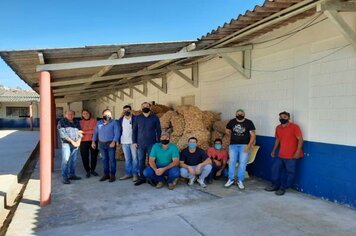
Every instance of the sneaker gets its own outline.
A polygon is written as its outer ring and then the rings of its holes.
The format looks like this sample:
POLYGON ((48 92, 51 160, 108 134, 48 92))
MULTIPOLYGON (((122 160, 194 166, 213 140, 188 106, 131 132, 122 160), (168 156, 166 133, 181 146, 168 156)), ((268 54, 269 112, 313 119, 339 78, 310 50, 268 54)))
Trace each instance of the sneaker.
POLYGON ((126 175, 123 176, 118 179, 121 180, 126 180, 132 178, 132 176, 126 175))
POLYGON ((64 178, 63 180, 63 184, 70 184, 70 180, 68 178, 64 178))
POLYGON ((110 179, 110 177, 105 175, 98 181, 105 181, 109 179, 110 179))
POLYGON ((275 185, 271 185, 271 186, 265 188, 264 190, 270 192, 276 191, 280 188, 273 186, 275 185))
POLYGON ((245 189, 244 185, 242 181, 238 181, 237 185, 240 190, 241 190, 245 189))
POLYGON ((95 171, 91 171, 91 174, 94 176, 98 176, 100 175, 96 172, 95 171))
POLYGON ((207 184, 212 184, 213 182, 213 180, 212 179, 208 179, 207 182, 207 184))
POLYGON ((81 177, 77 176, 76 177, 75 175, 68 178, 71 180, 78 180, 83 179, 81 177))
POLYGON ((206 187, 206 183, 205 185, 204 180, 200 179, 197 180, 197 181, 203 189, 204 188, 206 187))
POLYGON ((195 182, 197 178, 195 177, 191 178, 190 177, 188 184, 190 186, 192 186, 195 182))
POLYGON ((136 181, 134 185, 137 186, 141 185, 147 182, 145 181, 147 180, 141 179, 137 181, 136 181))
POLYGON ((231 186, 232 184, 233 186, 234 181, 233 181, 229 179, 228 180, 224 186, 225 187, 227 188, 231 186))
POLYGON ((275 192, 275 193, 277 196, 281 196, 285 194, 285 190, 284 189, 280 189, 275 192))
POLYGON ((164 185, 164 183, 162 182, 158 182, 158 184, 156 186, 157 189, 159 189, 163 187, 164 185))
POLYGON ((169 190, 173 190, 176 186, 175 184, 171 183, 172 184, 168 184, 168 188, 169 190))
POLYGON ((132 182, 133 181, 134 182, 138 181, 138 176, 133 176, 132 182))
POLYGON ((174 185, 176 186, 179 180, 179 178, 175 178, 177 179, 174 179, 173 184, 174 185))
POLYGON ((109 182, 113 182, 117 179, 116 178, 115 176, 110 176, 109 182))
POLYGON ((90 172, 87 172, 86 177, 86 178, 90 178, 90 172))

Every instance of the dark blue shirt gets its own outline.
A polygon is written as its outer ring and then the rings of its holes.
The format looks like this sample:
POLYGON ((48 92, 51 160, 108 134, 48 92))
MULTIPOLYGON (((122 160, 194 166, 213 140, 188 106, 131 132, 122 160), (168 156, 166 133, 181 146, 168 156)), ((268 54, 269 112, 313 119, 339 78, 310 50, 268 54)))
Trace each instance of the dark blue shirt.
POLYGON ((92 141, 97 141, 106 142, 113 141, 118 142, 119 140, 119 134, 118 123, 114 120, 112 119, 106 124, 105 125, 103 120, 98 121, 93 135, 92 141))
POLYGON ((161 131, 160 121, 158 117, 154 114, 151 113, 148 117, 145 117, 142 113, 142 115, 137 116, 135 122, 133 122, 133 143, 137 143, 139 147, 140 146, 144 146, 151 145, 160 141, 161 131))

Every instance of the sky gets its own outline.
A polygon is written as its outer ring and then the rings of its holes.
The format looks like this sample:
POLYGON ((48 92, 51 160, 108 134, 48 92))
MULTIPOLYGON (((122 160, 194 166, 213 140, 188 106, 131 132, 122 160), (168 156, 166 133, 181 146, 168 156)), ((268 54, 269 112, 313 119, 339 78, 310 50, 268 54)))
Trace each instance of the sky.
MULTIPOLYGON (((0 7, 1 11, 0 18, 0 50, 12 50, 42 48, 54 48, 112 44, 172 41, 187 40, 194 40, 207 33, 249 9, 253 9, 255 5, 261 5, 265 0, 119 0, 107 0, 103 1, 97 0, 61 0, 57 1, 43 0, 0 0, 0 7)), ((0 85, 12 88, 19 87, 26 90, 30 88, 0 59, 0 85)))

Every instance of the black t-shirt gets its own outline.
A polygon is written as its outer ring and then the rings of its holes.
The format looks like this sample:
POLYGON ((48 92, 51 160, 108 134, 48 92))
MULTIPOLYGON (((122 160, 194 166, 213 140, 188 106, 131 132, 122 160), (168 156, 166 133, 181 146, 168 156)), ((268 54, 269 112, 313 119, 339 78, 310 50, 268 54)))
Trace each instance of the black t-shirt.
POLYGON ((194 166, 199 164, 206 160, 208 157, 208 156, 204 150, 198 147, 197 147, 195 152, 190 154, 188 146, 187 148, 183 149, 180 154, 180 161, 184 161, 185 164, 190 166, 194 166))
POLYGON ((230 120, 226 127, 228 129, 232 131, 231 136, 230 144, 248 144, 250 140, 250 131, 254 131, 255 129, 255 127, 252 121, 245 118, 246 119, 242 122, 237 121, 236 117, 235 119, 230 120))

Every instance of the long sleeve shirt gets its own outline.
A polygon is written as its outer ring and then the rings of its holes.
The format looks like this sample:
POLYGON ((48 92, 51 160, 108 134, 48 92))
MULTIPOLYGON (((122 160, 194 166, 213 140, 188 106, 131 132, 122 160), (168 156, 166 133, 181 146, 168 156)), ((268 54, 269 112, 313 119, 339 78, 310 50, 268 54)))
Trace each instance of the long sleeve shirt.
POLYGON ((58 121, 57 128, 59 132, 59 136, 60 136, 62 142, 69 142, 66 140, 71 139, 74 141, 76 141, 81 138, 82 135, 79 132, 80 129, 81 131, 80 125, 78 120, 73 120, 73 122, 70 122, 68 119, 64 118, 58 121))
POLYGON ((95 120, 97 119, 91 119, 87 120, 83 119, 81 120, 80 121, 80 125, 81 129, 83 132, 83 136, 81 141, 92 141, 92 137, 94 133, 94 130, 96 126, 97 121, 95 120))
POLYGON ((112 141, 119 142, 119 135, 118 122, 113 119, 112 119, 107 123, 105 124, 103 120, 98 121, 93 135, 92 141, 108 142, 112 141))
POLYGON ((134 123, 133 124, 133 143, 137 143, 139 147, 140 146, 144 146, 151 145, 160 141, 161 131, 160 121, 158 117, 154 114, 151 113, 148 117, 144 116, 143 114, 136 117, 136 119, 134 123))

